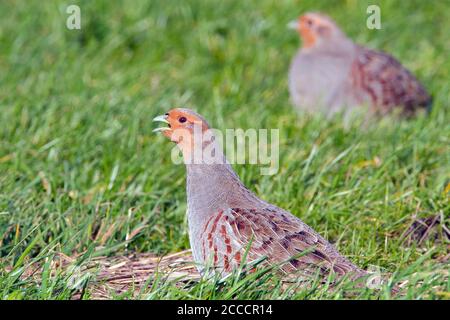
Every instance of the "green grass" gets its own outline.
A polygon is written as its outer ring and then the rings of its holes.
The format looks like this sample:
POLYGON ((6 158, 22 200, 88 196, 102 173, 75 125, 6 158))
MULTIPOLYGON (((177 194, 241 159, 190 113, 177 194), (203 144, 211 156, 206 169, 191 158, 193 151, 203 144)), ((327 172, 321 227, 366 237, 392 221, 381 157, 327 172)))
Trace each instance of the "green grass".
MULTIPOLYGON (((244 183, 264 199, 292 212, 336 244, 339 250, 363 268, 376 265, 410 283, 405 299, 449 298, 448 266, 438 261, 448 253, 448 243, 428 241, 421 247, 405 247, 399 239, 415 213, 420 217, 442 212, 447 219, 450 211, 449 196, 444 190, 450 179, 450 80, 449 1, 369 1, 381 5, 383 30, 368 30, 365 26, 367 1, 206 1, 74 1, 81 6, 82 30, 65 29, 67 3, 63 1, 0 1, 0 299, 68 299, 72 293, 67 284, 69 274, 51 275, 49 259, 57 251, 68 255, 89 251, 82 259, 90 259, 89 252, 96 248, 109 255, 119 255, 125 252, 175 252, 189 247, 186 222, 185 169, 170 162, 171 144, 153 133, 152 118, 175 106, 191 107, 203 114, 216 128, 280 128, 280 171, 275 176, 261 176, 256 165, 234 166, 244 183), (358 42, 392 53, 419 77, 434 97, 434 109, 430 115, 406 121, 388 118, 365 127, 355 122, 346 127, 339 118, 327 121, 320 117, 299 116, 290 105, 287 89, 287 67, 299 44, 298 35, 286 29, 286 23, 307 10, 319 10, 331 14, 347 33, 358 42), (44 262, 43 282, 38 284, 20 278, 23 268, 34 261, 44 262), (142 228, 131 241, 126 241, 127 233, 142 228), (380 165, 363 165, 376 157, 382 161, 380 165)), ((255 280, 246 278, 223 286, 207 280, 181 290, 171 283, 157 283, 142 292, 139 298, 309 298, 344 298, 340 290, 304 289, 294 294, 270 287, 271 274, 255 280)), ((359 297, 390 298, 386 290, 375 294, 368 291, 359 297)))

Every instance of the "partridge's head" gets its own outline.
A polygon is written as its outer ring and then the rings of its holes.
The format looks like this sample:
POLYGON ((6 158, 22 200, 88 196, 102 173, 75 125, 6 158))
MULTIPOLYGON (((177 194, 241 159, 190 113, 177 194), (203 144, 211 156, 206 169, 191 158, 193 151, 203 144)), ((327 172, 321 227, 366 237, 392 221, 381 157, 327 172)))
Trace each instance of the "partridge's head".
POLYGON ((190 109, 180 108, 175 108, 162 115, 155 118, 152 120, 165 123, 167 126, 154 129, 153 132, 160 132, 178 145, 184 152, 192 149, 194 145, 194 139, 196 133, 200 135, 204 132, 209 129, 209 125, 203 117, 190 109))
POLYGON ((294 29, 299 33, 303 43, 303 48, 309 48, 318 47, 331 41, 337 39, 339 39, 345 36, 333 20, 329 17, 323 14, 317 13, 306 13, 288 24, 288 28, 294 29))

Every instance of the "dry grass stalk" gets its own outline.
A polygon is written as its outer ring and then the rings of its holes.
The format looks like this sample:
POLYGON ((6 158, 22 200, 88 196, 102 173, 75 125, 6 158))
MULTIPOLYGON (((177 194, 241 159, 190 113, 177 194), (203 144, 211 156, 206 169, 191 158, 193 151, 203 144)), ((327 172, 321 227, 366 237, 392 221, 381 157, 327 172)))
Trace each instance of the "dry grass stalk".
MULTIPOLYGON (((159 277, 165 281, 175 281, 175 283, 181 285, 191 281, 197 281, 201 278, 194 264, 190 250, 179 252, 164 256, 159 256, 149 253, 133 254, 109 257, 103 256, 93 258, 88 260, 80 265, 76 263, 82 255, 80 254, 70 257, 62 253, 58 253, 51 263, 51 272, 53 275, 59 272, 65 273, 69 276, 68 283, 69 288, 72 286, 75 292, 72 299, 80 299, 86 291, 89 292, 90 297, 94 299, 109 299, 116 295, 120 295, 124 293, 131 292, 132 296, 137 295, 146 286, 151 286, 155 278, 159 277), (87 287, 83 288, 83 283, 87 283, 87 287)), ((35 282, 40 283, 42 271, 42 264, 37 265, 35 264, 28 266, 22 276, 25 279, 30 279, 35 282)))

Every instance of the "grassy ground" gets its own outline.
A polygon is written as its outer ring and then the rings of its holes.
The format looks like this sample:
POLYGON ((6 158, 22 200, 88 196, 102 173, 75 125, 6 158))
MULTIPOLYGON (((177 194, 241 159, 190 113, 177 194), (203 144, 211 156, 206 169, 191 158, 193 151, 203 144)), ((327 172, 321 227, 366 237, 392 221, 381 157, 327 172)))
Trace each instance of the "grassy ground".
MULTIPOLYGON (((174 106, 192 107, 202 113, 217 128, 280 128, 280 172, 273 176, 261 176, 257 165, 234 166, 245 183, 264 199, 291 211, 336 244, 341 252, 363 268, 375 265, 409 282, 406 298, 449 298, 448 261, 442 260, 448 253, 448 244, 429 240, 420 247, 403 245, 400 236, 408 227, 414 214, 423 217, 441 212, 448 219, 450 209, 448 193, 450 154, 450 59, 450 1, 369 1, 381 5, 383 30, 368 30, 365 26, 367 1, 179 1, 70 1, 81 6, 82 30, 65 29, 66 1, 0 1, 0 299, 63 299, 71 296, 67 273, 52 275, 48 272, 49 260, 56 251, 69 255, 89 251, 82 259, 89 259, 94 248, 108 255, 119 255, 125 252, 175 252, 189 247, 186 223, 185 169, 170 162, 170 144, 152 133, 151 118, 174 106), (406 121, 388 118, 364 128, 356 122, 344 127, 340 119, 326 121, 320 117, 298 116, 289 104, 286 79, 288 65, 299 44, 298 36, 286 29, 286 23, 307 10, 319 10, 331 14, 349 35, 361 43, 391 52, 417 75, 434 96, 434 109, 429 116, 406 121), (24 268, 36 260, 45 264, 42 285, 21 279, 24 268)), ((271 289, 265 276, 257 280, 246 278, 223 286, 204 281, 182 290, 171 284, 154 285, 141 293, 140 298, 343 298, 340 290, 308 289, 295 293, 271 289)), ((386 290, 378 293, 365 292, 361 297, 390 297, 386 290)))

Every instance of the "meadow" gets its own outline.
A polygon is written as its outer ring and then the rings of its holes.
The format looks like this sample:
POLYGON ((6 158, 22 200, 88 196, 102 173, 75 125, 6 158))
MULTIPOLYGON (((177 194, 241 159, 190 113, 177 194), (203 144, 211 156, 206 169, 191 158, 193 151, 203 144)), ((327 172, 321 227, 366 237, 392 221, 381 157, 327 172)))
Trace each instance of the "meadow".
MULTIPOLYGON (((174 1, 17 1, 7 0, 0 4, 0 299, 70 299, 75 291, 68 283, 70 271, 50 272, 51 259, 59 252, 69 256, 81 254, 77 263, 82 264, 98 255, 119 256, 133 252, 163 255, 189 248, 186 220, 185 168, 170 161, 171 144, 152 132, 155 127, 152 118, 174 107, 182 106, 197 110, 216 128, 278 128, 280 132, 280 169, 276 175, 262 176, 258 165, 233 165, 243 182, 264 199, 294 213, 336 245, 340 252, 363 268, 378 267, 406 285, 401 299, 450 299, 449 244, 440 227, 435 236, 407 244, 403 236, 414 220, 439 214, 448 225, 450 213, 450 36, 450 0, 421 1, 362 0, 322 1, 313 0, 291 1, 249 0, 210 1, 204 0, 174 1), (432 113, 407 120, 391 116, 363 125, 358 120, 346 125, 339 116, 329 120, 320 115, 299 115, 290 104, 287 86, 287 72, 290 61, 301 43, 297 35, 285 26, 302 12, 323 11, 332 16, 355 41, 393 54, 419 78, 434 97, 432 113), (366 26, 368 4, 379 4, 382 16, 382 30, 369 30, 366 26), (67 4, 77 4, 81 9, 81 30, 67 30, 67 4), (40 282, 22 276, 26 269, 37 263, 43 267, 40 282)), ((184 287, 168 282, 155 282, 139 292, 111 296, 118 299, 345 299, 344 292, 315 286, 294 291, 267 285, 272 275, 268 274, 238 278, 225 284, 204 280, 184 287)), ((356 298, 392 299, 387 288, 378 291, 366 290, 356 298)), ((91 298, 88 289, 82 298, 91 298)))

